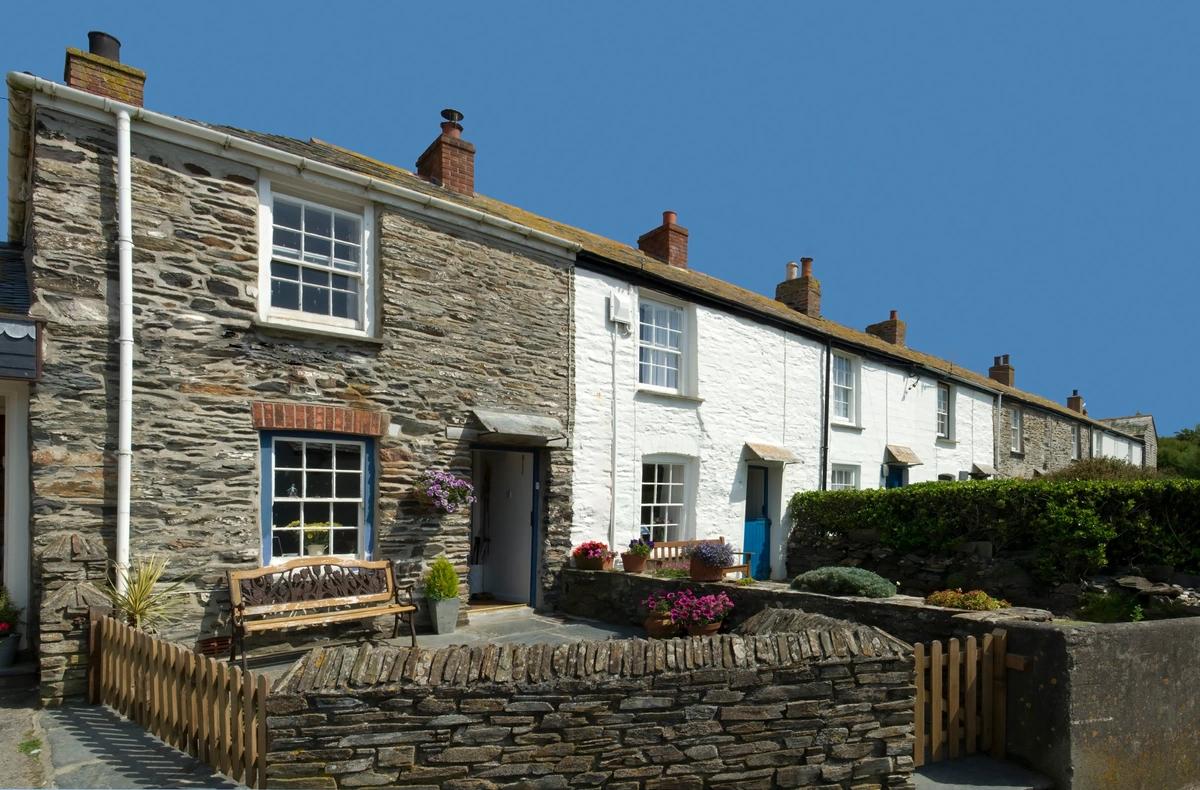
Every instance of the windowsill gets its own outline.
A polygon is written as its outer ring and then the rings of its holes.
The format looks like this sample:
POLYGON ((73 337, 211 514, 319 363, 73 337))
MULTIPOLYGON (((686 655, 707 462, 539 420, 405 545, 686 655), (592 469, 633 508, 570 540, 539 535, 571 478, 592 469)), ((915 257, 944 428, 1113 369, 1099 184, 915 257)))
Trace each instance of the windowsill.
POLYGON ((313 325, 303 326, 255 319, 251 321, 251 327, 266 333, 286 336, 328 338, 381 347, 386 344, 382 339, 368 336, 352 330, 344 330, 331 327, 324 327, 313 325))
POLYGON ((861 424, 842 422, 837 422, 831 421, 830 426, 831 428, 843 431, 861 433, 866 429, 861 424))
POLYGON ((1010 450, 1010 456, 1014 458, 1024 458, 1025 454, 1023 451, 1010 450))
POLYGON ((936 438, 936 444, 942 446, 955 446, 959 443, 957 440, 952 438, 940 436, 936 438))
POLYGON ((680 393, 650 388, 643 386, 638 386, 636 390, 636 395, 640 396, 644 395, 671 400, 686 402, 698 405, 704 402, 704 399, 699 397, 680 393))

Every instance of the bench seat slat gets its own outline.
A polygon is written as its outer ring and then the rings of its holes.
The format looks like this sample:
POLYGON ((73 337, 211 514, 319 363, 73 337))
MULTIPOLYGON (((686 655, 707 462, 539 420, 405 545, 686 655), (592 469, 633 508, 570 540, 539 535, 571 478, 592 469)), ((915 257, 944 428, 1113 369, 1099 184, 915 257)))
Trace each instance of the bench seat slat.
POLYGON ((293 615, 285 617, 260 619, 245 621, 243 628, 248 632, 282 629, 290 627, 337 621, 360 619, 369 619, 382 616, 415 611, 416 607, 409 605, 390 605, 377 607, 323 612, 306 615, 293 615))
POLYGON ((244 607, 243 612, 246 616, 268 613, 278 613, 336 607, 361 605, 393 600, 393 593, 388 590, 383 592, 357 596, 346 596, 334 598, 322 598, 310 600, 265 604, 244 607))

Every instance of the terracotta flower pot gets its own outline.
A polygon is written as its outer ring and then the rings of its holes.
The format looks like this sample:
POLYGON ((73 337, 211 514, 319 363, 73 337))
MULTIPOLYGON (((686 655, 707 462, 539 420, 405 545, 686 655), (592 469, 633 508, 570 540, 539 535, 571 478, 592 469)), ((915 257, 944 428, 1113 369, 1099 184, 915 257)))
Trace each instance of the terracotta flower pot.
POLYGON ((672 637, 677 633, 678 627, 672 622, 668 616, 652 612, 645 620, 643 624, 649 638, 668 638, 672 637))
POLYGON ((612 565, 612 559, 608 557, 601 558, 581 557, 576 557, 575 560, 576 569, 585 570, 597 571, 610 569, 612 565))
POLYGON ((689 569, 690 579, 696 581, 714 582, 723 580, 725 568, 709 565, 694 557, 690 559, 689 569))
POLYGON ((692 625, 688 626, 687 631, 690 636, 710 636, 719 632, 721 625, 721 621, 715 622, 703 625, 692 625))
POLYGON ((621 554, 624 570, 629 573, 643 573, 648 557, 627 552, 621 554))

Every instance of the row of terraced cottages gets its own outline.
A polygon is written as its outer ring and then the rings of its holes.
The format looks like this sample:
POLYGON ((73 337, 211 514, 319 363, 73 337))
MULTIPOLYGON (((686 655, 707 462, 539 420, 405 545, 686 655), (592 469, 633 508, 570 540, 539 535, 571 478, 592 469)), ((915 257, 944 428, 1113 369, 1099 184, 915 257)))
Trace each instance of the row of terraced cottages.
POLYGON ((163 115, 143 107, 144 72, 121 63, 114 40, 100 35, 93 51, 67 50, 64 83, 9 73, 9 199, 0 331, 5 421, 4 583, 27 612, 26 643, 40 654, 45 695, 71 693, 83 681, 77 663, 82 612, 99 598, 111 561, 163 553, 195 592, 190 637, 223 632, 225 571, 305 555, 307 526, 329 553, 389 559, 410 579, 438 554, 451 558, 475 594, 551 608, 571 546, 592 538, 618 546, 642 534, 658 540, 723 536, 755 554, 755 576, 781 576, 786 497, 801 489, 874 487, 999 475, 1030 476, 1097 454, 1153 466, 1153 422, 1110 424, 1089 417, 1076 395, 1065 406, 1015 388, 1008 356, 998 357, 986 376, 908 348, 897 314, 860 332, 825 319, 811 260, 789 265, 773 300, 700 273, 688 265, 688 233, 670 212, 632 247, 518 209, 475 192, 474 150, 452 112, 411 173, 321 141, 293 139, 163 115), (474 507, 448 516, 434 513, 413 494, 419 475, 434 468, 470 477, 479 495, 474 507))

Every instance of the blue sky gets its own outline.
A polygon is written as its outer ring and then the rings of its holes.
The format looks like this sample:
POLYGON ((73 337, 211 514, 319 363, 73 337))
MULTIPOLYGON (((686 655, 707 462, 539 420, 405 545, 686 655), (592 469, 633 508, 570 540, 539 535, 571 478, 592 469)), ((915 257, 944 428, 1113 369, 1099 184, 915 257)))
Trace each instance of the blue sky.
POLYGON ((314 3, 86 3, 62 1, 9 7, 3 67, 61 80, 64 47, 86 47, 86 31, 101 28, 123 39, 123 61, 148 70, 147 106, 158 111, 302 137, 319 137, 409 168, 436 132, 441 107, 463 110, 466 137, 477 145, 477 190, 631 244, 670 208, 689 229, 692 267, 769 294, 791 259, 813 256, 826 316, 860 329, 899 308, 912 346, 984 372, 995 354, 1010 353, 1020 387, 1060 401, 1079 387, 1094 417, 1153 412, 1162 435, 1199 422, 1196 312, 1200 293, 1200 106, 1194 85, 1200 66, 1200 3, 762 3, 314 3))

